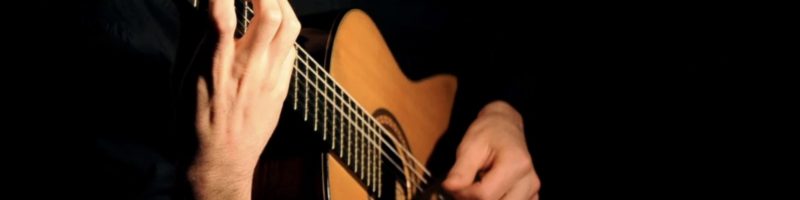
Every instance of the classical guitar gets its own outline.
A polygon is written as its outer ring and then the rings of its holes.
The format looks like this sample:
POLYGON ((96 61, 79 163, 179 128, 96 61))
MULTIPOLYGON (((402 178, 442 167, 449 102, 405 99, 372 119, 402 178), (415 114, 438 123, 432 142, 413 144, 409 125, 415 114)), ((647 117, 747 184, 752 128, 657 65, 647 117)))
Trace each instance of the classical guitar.
MULTIPOLYGON (((451 75, 437 75, 418 81, 411 81, 403 74, 376 26, 367 14, 360 10, 350 10, 338 18, 330 30, 322 52, 314 56, 304 49, 309 48, 301 42, 295 43, 298 53, 289 91, 279 125, 258 165, 253 189, 254 199, 411 199, 443 197, 433 190, 432 176, 426 165, 437 141, 447 128, 456 90, 456 78, 451 75)), ((248 2, 237 2, 240 15, 239 33, 244 35, 252 12, 248 2)))

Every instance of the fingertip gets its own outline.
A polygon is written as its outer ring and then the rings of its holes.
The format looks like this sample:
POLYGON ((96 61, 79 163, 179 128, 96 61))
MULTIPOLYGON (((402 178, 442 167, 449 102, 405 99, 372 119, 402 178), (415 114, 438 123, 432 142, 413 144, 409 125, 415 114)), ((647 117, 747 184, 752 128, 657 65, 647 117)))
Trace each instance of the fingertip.
POLYGON ((443 181, 442 186, 443 188, 448 191, 453 192, 460 190, 468 186, 470 182, 468 181, 464 181, 465 179, 463 175, 456 173, 452 173, 448 175, 448 177, 443 181))
POLYGON ((237 23, 237 20, 235 12, 234 3, 232 0, 215 0, 209 2, 212 16, 218 32, 220 38, 225 39, 233 39, 237 23))

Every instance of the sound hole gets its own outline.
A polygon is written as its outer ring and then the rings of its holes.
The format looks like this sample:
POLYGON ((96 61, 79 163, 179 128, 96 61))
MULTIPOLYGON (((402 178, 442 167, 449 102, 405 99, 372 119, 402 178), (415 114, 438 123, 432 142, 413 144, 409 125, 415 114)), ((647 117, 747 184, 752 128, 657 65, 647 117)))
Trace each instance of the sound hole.
MULTIPOLYGON (((384 174, 382 181, 385 183, 393 183, 391 184, 383 184, 382 189, 387 192, 379 199, 412 199, 415 192, 415 185, 419 184, 419 180, 417 179, 415 174, 411 171, 410 167, 417 167, 411 162, 411 158, 402 154, 396 155, 393 153, 389 153, 390 157, 401 165, 402 171, 398 170, 394 165, 383 165, 382 169, 381 169, 384 174)), ((373 113, 374 118, 393 136, 398 140, 393 144, 395 149, 410 149, 409 144, 402 127, 392 113, 386 109, 380 108, 373 113)), ((384 152, 391 152, 386 144, 382 145, 384 152)), ((383 157, 383 163, 391 163, 387 160, 390 158, 383 157)), ((413 170, 421 170, 416 168, 413 170)))

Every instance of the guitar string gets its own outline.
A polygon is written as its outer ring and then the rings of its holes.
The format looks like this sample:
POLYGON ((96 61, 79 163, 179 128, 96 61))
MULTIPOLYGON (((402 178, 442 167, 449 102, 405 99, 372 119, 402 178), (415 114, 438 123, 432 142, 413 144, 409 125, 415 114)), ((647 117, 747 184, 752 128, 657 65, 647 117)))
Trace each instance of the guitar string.
MULTIPOLYGON (((305 78, 310 87, 316 88, 316 91, 320 91, 319 88, 320 86, 316 83, 310 82, 309 75, 304 72, 300 70, 299 66, 295 66, 295 72, 305 78)), ((364 137, 368 140, 369 144, 373 145, 373 148, 378 145, 376 141, 367 136, 367 132, 359 126, 354 126, 357 132, 361 133, 364 137)), ((385 151, 381 151, 381 154, 387 158, 391 162, 395 168, 401 172, 403 171, 399 164, 393 159, 385 151)), ((335 105, 335 101, 326 95, 324 95, 325 101, 330 102, 334 109, 338 110, 340 113, 344 113, 344 108, 339 106, 335 105)), ((357 124, 350 116, 345 116, 341 116, 352 124, 357 124)), ((414 185, 418 190, 422 191, 422 188, 418 185, 414 185)), ((306 64, 304 60, 300 59, 296 59, 301 61, 301 63, 306 64)), ((424 176, 419 178, 424 179, 424 176)), ((319 79, 318 77, 315 79, 319 79)))
MULTIPOLYGON (((356 112, 361 112, 361 114, 356 114, 357 119, 359 119, 355 121, 363 122, 360 124, 370 124, 369 122, 366 122, 362 116, 365 115, 363 111, 364 110, 359 111, 348 105, 347 107, 351 110, 356 110, 356 112)), ((404 166, 408 167, 411 171, 415 173, 415 175, 426 183, 426 178, 415 169, 411 166, 405 165, 404 166)), ((378 136, 382 143, 383 143, 390 147, 389 149, 393 152, 395 156, 399 156, 397 152, 392 148, 391 147, 389 143, 378 134, 373 134, 377 136, 378 136)), ((363 130, 362 132, 363 138, 370 139, 368 140, 372 141, 367 134, 370 133, 365 130, 357 127, 356 129, 359 130, 363 130)), ((370 130, 374 133, 379 133, 373 126, 369 126, 369 130, 370 130)), ((321 76, 317 74, 314 70, 309 70, 311 71, 315 74, 317 79, 321 79, 321 76)), ((343 101, 344 97, 337 94, 334 98, 338 97, 338 99, 343 101)), ((375 148, 375 146, 379 146, 380 145, 376 142, 372 142, 373 147, 371 148, 375 148)), ((344 108, 340 108, 339 112, 344 114, 344 108)), ((331 104, 332 104, 336 103, 332 99, 328 99, 326 100, 330 100, 331 104)), ((299 59, 302 62, 308 66, 305 60, 299 59)), ((389 155, 384 154, 387 158, 391 160, 391 156, 390 158, 389 155)), ((327 84, 323 86, 330 88, 331 86, 327 84)), ((328 96, 326 95, 322 95, 326 98, 328 98, 328 96)), ((353 122, 351 118, 350 119, 348 115, 348 120, 352 121, 353 122)), ((350 99, 355 103, 358 103, 354 100, 350 99)), ((372 124, 378 124, 380 123, 374 122, 372 124)), ((347 91, 341 90, 345 93, 347 91)), ((317 91, 319 91, 319 88, 317 88, 317 91)), ((372 118, 367 118, 370 119, 372 118)), ((383 126, 378 126, 381 127, 383 126)))
MULTIPOLYGON (((336 80, 332 79, 330 74, 325 70, 314 60, 310 56, 302 47, 295 43, 296 48, 306 56, 315 64, 316 68, 321 70, 323 74, 321 75, 316 72, 318 70, 312 70, 313 73, 318 76, 319 79, 327 79, 333 81, 335 86, 332 86, 326 83, 325 84, 326 87, 332 90, 336 87, 342 88, 336 80)), ((398 152, 393 148, 391 144, 386 141, 381 135, 386 135, 395 143, 399 143, 383 126, 379 126, 378 129, 371 127, 369 129, 376 133, 380 133, 379 135, 381 139, 382 143, 386 144, 395 154, 396 156, 400 156, 398 152)), ((347 91, 342 89, 341 91, 345 93, 344 97, 338 94, 333 94, 341 100, 346 96, 354 102, 358 107, 354 108, 349 105, 347 105, 350 109, 355 110, 360 113, 369 116, 369 114, 366 114, 365 110, 357 100, 348 97, 352 96, 347 91)), ((368 125, 371 122, 373 124, 380 124, 377 120, 371 117, 362 117, 362 115, 358 115, 357 118, 368 125)), ((418 162, 413 156, 410 151, 401 146, 403 148, 398 148, 408 155, 414 161, 418 162)), ((409 166, 410 170, 411 169, 421 177, 424 176, 415 170, 413 166, 409 166)), ((420 165, 427 175, 431 175, 424 166, 420 164, 420 165)))

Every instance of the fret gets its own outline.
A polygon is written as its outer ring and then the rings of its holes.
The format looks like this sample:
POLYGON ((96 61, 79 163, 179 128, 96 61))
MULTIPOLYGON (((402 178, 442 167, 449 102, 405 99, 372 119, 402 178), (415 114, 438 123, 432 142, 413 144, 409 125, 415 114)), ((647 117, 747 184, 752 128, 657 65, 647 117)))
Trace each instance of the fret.
MULTIPOLYGON (((359 141, 361 137, 357 136, 353 136, 355 137, 354 152, 355 150, 354 159, 354 167, 356 174, 358 174, 359 164, 359 145, 359 141)), ((356 123, 359 124, 360 122, 356 123)))
MULTIPOLYGON (((375 171, 376 167, 375 158, 380 155, 375 154, 375 145, 370 145, 369 151, 371 156, 369 160, 370 165, 370 169, 372 169, 372 173, 370 173, 369 178, 372 179, 372 191, 375 191, 375 171)), ((379 139, 374 136, 376 136, 381 132, 374 132, 371 136, 373 141, 377 141, 379 139)))
POLYGON ((336 146, 336 139, 337 123, 336 116, 337 112, 334 112, 337 110, 335 110, 338 105, 339 104, 336 104, 337 99, 335 98, 333 98, 333 102, 331 106, 333 110, 332 109, 331 116, 331 127, 332 125, 331 132, 331 150, 335 150, 336 146))
MULTIPOLYGON (((361 179, 363 180, 364 178, 364 170, 366 163, 364 162, 365 156, 365 152, 364 151, 365 149, 362 143, 362 147, 359 152, 360 155, 362 172, 360 174, 361 179)), ((362 135, 362 140, 365 139, 370 132, 368 128, 367 130, 368 124, 362 124, 362 130, 366 130, 365 131, 366 134, 362 135)), ((362 111, 362 116, 364 116, 363 113, 362 111)), ((367 118, 363 118, 361 119, 365 119, 367 118)), ((369 121, 366 122, 369 123, 369 121)))
MULTIPOLYGON (((323 100, 322 104, 323 106, 322 111, 323 109, 323 115, 322 113, 323 119, 323 140, 327 140, 327 104, 325 100, 323 100)), ((320 92, 325 96, 323 97, 327 98, 327 87, 321 87, 324 89, 320 92)), ((324 80, 323 80, 321 81, 326 81, 324 80)))
MULTIPOLYGON (((372 170, 372 153, 371 148, 372 150, 373 145, 366 145, 369 147, 364 149, 367 151, 367 170, 368 168, 366 175, 367 183, 368 187, 372 180, 370 179, 373 168, 372 170)), ((375 133, 373 132, 371 132, 367 137, 373 137, 371 136, 375 133)))
MULTIPOLYGON (((243 13, 244 19, 251 19, 249 15, 250 14, 254 13, 254 12, 251 8, 249 1, 244 1, 246 2, 243 2, 245 9, 245 11, 241 13, 243 13)), ((244 26, 241 28, 243 29, 242 31, 243 33, 246 32, 249 26, 249 22, 244 26)))
MULTIPOLYGON (((305 73, 304 71, 306 81, 304 83, 305 87, 304 100, 304 121, 308 121, 308 114, 309 110, 308 106, 309 100, 309 84, 310 80, 308 76, 309 76, 308 64, 307 59, 305 63, 304 61, 305 69, 305 73)), ((300 69, 299 67, 298 70, 300 69)))
MULTIPOLYGON (((293 69, 293 78, 294 88, 292 88, 293 90, 293 110, 297 110, 298 100, 298 96, 297 98, 299 88, 298 87, 298 71, 293 69)), ((294 67, 297 68, 298 66, 298 62, 299 62, 296 57, 294 60, 294 67)))
MULTIPOLYGON (((344 138, 344 129, 345 131, 344 125, 345 127, 344 117, 345 113, 344 112, 344 98, 340 99, 340 105, 342 109, 342 113, 340 113, 342 117, 340 119, 340 142, 339 147, 340 145, 339 151, 339 155, 341 159, 342 153, 342 150, 344 148, 343 144, 344 138)), ((342 90, 339 90, 340 94, 341 94, 342 90)), ((340 96, 344 96, 345 95, 340 95, 340 96)))
MULTIPOLYGON (((360 145, 360 138, 362 138, 361 135, 357 135, 355 136, 356 140, 356 144, 355 142, 356 148, 354 149, 355 153, 354 154, 355 164, 354 164, 356 169, 362 168, 360 166, 361 163, 360 160, 360 150, 362 149, 357 147, 360 145)), ((360 121, 356 123, 358 127, 357 128, 357 129, 366 130, 364 129, 363 128, 363 122, 360 122, 360 121)), ((357 170, 355 174, 355 175, 360 178, 361 177, 358 172, 357 170)))
MULTIPOLYGON (((347 160, 347 164, 350 165, 351 163, 352 148, 353 140, 353 127, 356 125, 351 122, 348 127, 349 130, 348 135, 347 160)), ((352 110, 349 110, 349 115, 353 116, 352 115, 352 110)), ((351 100, 351 99, 348 99, 349 103, 353 102, 351 100)))
POLYGON ((323 77, 324 81, 329 85, 332 85, 333 87, 326 90, 325 94, 326 98, 330 98, 329 105, 331 108, 329 112, 330 114, 330 120, 326 120, 329 137, 332 138, 331 142, 331 146, 335 146, 336 120, 337 108, 339 110, 337 101, 340 99, 335 97, 337 87, 336 87, 334 82, 332 82, 332 78, 328 77, 323 77))
MULTIPOLYGON (((379 158, 379 154, 377 154, 377 148, 380 148, 380 146, 373 146, 370 150, 372 151, 374 156, 373 155, 372 160, 373 168, 372 166, 373 173, 371 177, 373 183, 372 186, 373 193, 376 189, 376 187, 375 187, 377 179, 377 175, 376 175, 380 169, 378 168, 377 163, 378 165, 377 160, 379 158)), ((377 133, 373 135, 374 140, 377 140, 377 136, 381 133, 377 133)))
MULTIPOLYGON (((314 92, 315 96, 314 111, 314 129, 312 130, 317 131, 318 129, 318 116, 319 108, 318 110, 319 96, 319 84, 318 80, 319 76, 316 76, 314 80, 314 85, 317 86, 317 90, 314 92)), ((317 71, 319 70, 315 69, 313 70, 317 71)))

